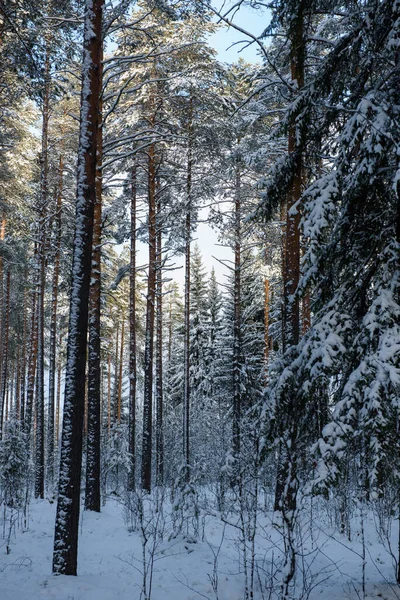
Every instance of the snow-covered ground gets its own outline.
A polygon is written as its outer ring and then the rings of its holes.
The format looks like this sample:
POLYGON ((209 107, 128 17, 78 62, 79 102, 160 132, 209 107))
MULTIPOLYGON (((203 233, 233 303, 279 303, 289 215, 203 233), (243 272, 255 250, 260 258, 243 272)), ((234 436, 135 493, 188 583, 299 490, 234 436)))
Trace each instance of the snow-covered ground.
MULTIPOLYGON (((77 577, 51 576, 55 505, 45 501, 35 501, 30 505, 28 530, 18 529, 12 539, 11 552, 7 556, 4 541, 0 539, 0 600, 112 600, 116 598, 126 600, 137 600, 144 597, 142 591, 142 537, 139 531, 129 532, 121 505, 115 500, 109 500, 100 515, 82 511, 79 550, 79 573, 77 577)), ((214 600, 241 600, 244 596, 245 578, 237 528, 222 522, 218 515, 206 514, 200 520, 199 537, 198 541, 183 536, 171 537, 172 526, 168 516, 171 512, 166 510, 158 523, 158 532, 164 531, 163 539, 150 536, 147 547, 146 563, 149 567, 153 548, 154 564, 150 597, 155 600, 189 600, 203 598, 214 600)), ((352 542, 331 529, 327 518, 321 519, 318 526, 314 521, 314 533, 311 537, 309 525, 302 526, 304 551, 297 561, 304 566, 305 586, 301 584, 301 573, 298 577, 299 589, 316 585, 308 597, 312 600, 347 600, 363 598, 361 587, 362 573, 362 548, 360 526, 353 527, 352 542)), ((373 515, 369 514, 365 520, 365 575, 368 600, 379 598, 389 600, 400 599, 400 588, 393 584, 394 572, 391 558, 377 538, 373 515)), ((267 589, 270 575, 281 560, 281 541, 278 533, 270 524, 270 515, 260 515, 260 526, 256 539, 255 598, 269 598, 267 589)), ((394 550, 397 551, 397 522, 394 522, 392 541, 394 550)), ((151 581, 149 569, 147 582, 151 581)))

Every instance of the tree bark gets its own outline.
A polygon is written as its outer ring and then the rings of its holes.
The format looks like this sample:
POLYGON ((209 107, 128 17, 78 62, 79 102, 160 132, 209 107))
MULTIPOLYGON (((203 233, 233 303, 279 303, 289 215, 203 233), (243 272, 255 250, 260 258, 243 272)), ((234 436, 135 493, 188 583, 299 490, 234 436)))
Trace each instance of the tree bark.
POLYGON ((192 200, 192 180, 193 158, 192 152, 193 122, 193 100, 191 96, 189 102, 188 125, 187 170, 186 193, 186 210, 185 233, 185 276, 184 299, 184 390, 183 413, 183 452, 185 467, 186 480, 189 481, 190 477, 190 397, 191 393, 190 386, 190 291, 191 281, 190 274, 191 252, 191 222, 192 200))
POLYGON ((5 413, 7 410, 7 395, 9 351, 9 333, 10 311, 10 269, 8 266, 6 277, 5 301, 4 306, 4 315, 3 346, 3 354, 1 380, 2 384, 1 393, 1 428, 0 432, 2 437, 4 427, 5 413))
POLYGON ((123 311, 122 313, 121 336, 120 349, 119 366, 117 396, 117 421, 119 426, 121 424, 122 404, 122 396, 123 374, 123 356, 124 348, 125 326, 125 315, 123 311))
MULTIPOLYGON (((102 143, 103 139, 102 120, 102 101, 100 97, 99 104, 97 143, 96 186, 95 190, 96 194, 94 209, 93 236, 90 288, 89 293, 89 337, 88 360, 88 390, 87 413, 87 451, 85 509, 100 512, 101 508, 101 483, 100 479, 101 463, 101 414, 100 409, 101 399, 101 253, 102 201, 102 143)), ((100 52, 99 75, 102 82, 102 67, 103 53, 101 47, 100 52)))
POLYGON ((45 416, 44 405, 44 301, 46 278, 47 208, 48 200, 48 136, 50 89, 50 67, 49 42, 46 40, 46 52, 45 63, 42 126, 41 171, 39 217, 38 277, 39 282, 38 289, 38 340, 36 396, 37 407, 36 416, 36 453, 35 476, 35 497, 44 499, 45 475, 45 425, 44 420, 45 416))
POLYGON ((148 492, 151 492, 152 447, 152 410, 153 376, 154 336, 155 297, 156 271, 156 218, 155 195, 156 163, 155 165, 155 147, 154 144, 150 146, 148 154, 148 192, 149 214, 148 226, 149 246, 148 282, 147 293, 146 318, 145 348, 144 365, 144 391, 143 414, 142 471, 142 489, 148 492))
POLYGON ((133 491, 135 488, 135 475, 136 451, 135 447, 136 425, 136 390, 137 372, 136 349, 136 164, 132 169, 131 198, 131 216, 130 265, 130 282, 129 327, 130 338, 129 355, 129 426, 128 424, 130 468, 128 478, 128 491, 133 491))
POLYGON ((233 453, 236 461, 235 472, 237 478, 240 458, 241 434, 241 415, 242 409, 241 386, 241 373, 242 367, 241 352, 242 354, 241 343, 241 182, 240 165, 236 163, 235 172, 235 237, 234 260, 234 312, 233 335, 233 408, 232 439, 233 453))
POLYGON ((62 229, 61 224, 62 199, 63 183, 63 156, 60 154, 59 163, 59 177, 57 194, 56 213, 56 233, 54 263, 54 267, 52 285, 52 306, 50 330, 50 340, 49 375, 48 410, 48 433, 47 437, 48 441, 48 477, 50 485, 53 483, 54 475, 54 443, 55 439, 54 430, 55 402, 56 355, 57 323, 58 295, 58 290, 60 266, 61 236, 62 229))
POLYGON ((24 422, 24 426, 27 442, 27 463, 29 462, 33 409, 35 380, 37 356, 37 346, 38 342, 37 337, 37 293, 35 290, 32 295, 31 321, 30 330, 30 348, 28 366, 26 400, 26 404, 24 422))
POLYGON ((68 335, 66 376, 58 501, 55 528, 55 536, 53 560, 53 574, 77 575, 77 562, 82 452, 82 436, 85 394, 85 376, 88 321, 88 308, 92 250, 94 205, 95 201, 97 139, 99 124, 99 101, 101 88, 102 9, 104 0, 86 0, 86 10, 84 24, 84 39, 79 147, 77 171, 77 194, 71 289, 70 311, 68 335))
MULTIPOLYGON (((297 142, 299 132, 295 120, 289 125, 288 151, 293 159, 293 174, 291 186, 287 201, 285 252, 283 280, 284 280, 283 325, 282 347, 284 351, 298 343, 300 333, 299 300, 295 295, 298 286, 300 273, 300 213, 298 207, 295 215, 291 214, 294 206, 301 197, 302 175, 302 155, 297 142)), ((281 400, 281 404, 278 408, 280 433, 279 459, 275 492, 275 510, 281 510, 288 527, 292 527, 294 522, 294 516, 297 505, 297 492, 298 488, 297 471, 297 439, 298 435, 297 424, 299 417, 295 401, 295 393, 289 390, 281 400)), ((302 0, 299 4, 289 32, 290 44, 291 75, 297 89, 301 90, 304 84, 305 47, 304 34, 304 22, 306 3, 302 0)), ((288 583, 293 576, 293 572, 289 568, 288 583)), ((287 558, 287 565, 291 564, 287 558)))
POLYGON ((164 478, 164 454, 163 431, 163 362, 162 358, 163 336, 162 287, 162 238, 161 215, 161 202, 158 198, 157 207, 157 224, 156 247, 156 289, 157 316, 156 321, 156 455, 157 459, 156 464, 156 477, 157 485, 162 486, 164 478))

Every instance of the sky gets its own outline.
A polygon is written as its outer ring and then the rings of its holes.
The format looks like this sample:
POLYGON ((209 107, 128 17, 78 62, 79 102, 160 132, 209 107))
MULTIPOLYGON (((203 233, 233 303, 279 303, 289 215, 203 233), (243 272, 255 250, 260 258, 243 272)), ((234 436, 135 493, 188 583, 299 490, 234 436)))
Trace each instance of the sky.
MULTIPOLYGON (((229 26, 221 24, 221 29, 211 36, 209 40, 210 45, 216 49, 218 53, 217 57, 220 61, 229 63, 237 61, 240 57, 249 62, 259 62, 259 56, 257 52, 257 45, 254 43, 248 46, 250 39, 240 32, 229 26)), ((258 36, 264 31, 270 20, 270 13, 266 10, 256 9, 246 6, 241 6, 233 17, 233 23, 239 26, 244 30, 249 32, 253 35, 258 36)), ((219 2, 214 0, 213 4, 214 8, 224 14, 235 2, 219 2)))

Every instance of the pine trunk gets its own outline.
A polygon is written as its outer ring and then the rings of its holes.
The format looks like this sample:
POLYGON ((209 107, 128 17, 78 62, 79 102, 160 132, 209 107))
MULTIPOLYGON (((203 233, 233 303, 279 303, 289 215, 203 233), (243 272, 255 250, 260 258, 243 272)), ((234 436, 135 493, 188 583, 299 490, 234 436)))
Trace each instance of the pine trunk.
MULTIPOLYGON (((100 479, 101 463, 101 409, 101 290, 101 238, 102 216, 102 143, 103 134, 102 125, 102 102, 100 98, 99 103, 99 129, 97 135, 97 160, 96 183, 96 195, 94 211, 92 256, 91 269, 91 280, 89 294, 89 323, 88 374, 87 419, 87 449, 85 509, 100 512, 101 508, 101 483, 100 479)), ((100 62, 100 81, 102 81, 102 66, 100 62)), ((100 61, 103 59, 101 48, 100 61)))
POLYGON ((48 41, 46 47, 42 125, 41 172, 41 182, 39 216, 38 276, 38 343, 36 387, 36 452, 35 475, 35 497, 44 499, 45 459, 44 389, 44 301, 46 278, 46 233, 48 190, 48 136, 49 114, 50 84, 50 63, 48 41))
POLYGON ((148 492, 151 492, 152 447, 152 411, 153 377, 154 333, 154 327, 156 280, 156 218, 155 195, 156 172, 155 157, 155 148, 153 144, 149 149, 148 156, 148 190, 149 216, 148 225, 149 247, 148 283, 147 294, 145 343, 144 368, 144 391, 143 414, 143 433, 142 456, 142 489, 148 492))
MULTIPOLYGON (((282 345, 284 351, 299 342, 300 328, 299 301, 295 294, 298 286, 300 273, 300 214, 298 210, 292 215, 292 209, 301 196, 302 176, 302 155, 297 143, 297 129, 296 122, 292 122, 289 127, 288 152, 293 158, 293 174, 291 186, 287 201, 284 271, 283 334, 282 345)), ((285 514, 293 515, 297 505, 297 424, 298 416, 294 400, 294 393, 288 391, 280 409, 279 425, 281 429, 281 439, 279 451, 279 460, 275 493, 275 510, 282 510, 285 514)), ((290 37, 291 47, 291 73, 292 79, 296 84, 296 89, 300 90, 304 85, 304 75, 305 43, 303 38, 304 30, 304 18, 305 2, 300 2, 296 17, 291 27, 290 37)))
MULTIPOLYGON (((3 387, 2 377, 3 369, 3 362, 4 344, 3 340, 4 334, 4 270, 3 259, 4 258, 0 257, 0 394, 3 387)), ((3 241, 5 236, 5 226, 6 220, 4 214, 3 215, 0 230, 0 240, 3 241)), ((1 405, 0 433, 0 441, 2 438, 3 425, 4 409, 3 400, 0 400, 2 404, 1 405)))
POLYGON ((236 477, 238 474, 238 470, 240 458, 241 414, 242 410, 241 387, 241 282, 241 185, 240 166, 236 164, 235 175, 235 240, 234 263, 234 312, 233 335, 233 439, 233 452, 236 462, 236 477))
POLYGON ((59 161, 59 180, 57 193, 56 214, 56 233, 54 263, 54 267, 52 285, 52 306, 50 330, 49 382, 48 403, 48 430, 47 434, 48 444, 48 478, 50 486, 53 482, 54 476, 54 440, 55 392, 56 364, 57 313, 58 303, 58 289, 60 266, 61 234, 61 218, 62 202, 63 180, 63 158, 61 154, 59 161))
POLYGON ((102 14, 103 0, 87 0, 84 27, 84 38, 79 146, 75 236, 74 236, 70 310, 67 351, 66 381, 64 399, 64 408, 58 502, 57 507, 53 561, 53 570, 54 574, 77 575, 77 562, 82 454, 82 435, 85 397, 85 375, 87 344, 89 289, 91 269, 94 207, 96 199, 95 187, 97 170, 96 166, 97 138, 99 127, 99 101, 101 89, 100 69, 102 41, 102 14))
POLYGON ((156 330, 156 455, 157 459, 156 470, 156 475, 157 485, 162 486, 164 478, 164 454, 163 431, 163 366, 162 353, 163 339, 162 330, 163 324, 162 301, 162 238, 161 215, 161 203, 158 199, 157 206, 157 234, 156 238, 157 246, 156 251, 157 255, 156 282, 156 297, 157 307, 156 330))
POLYGON ((26 403, 24 425, 27 441, 27 462, 29 462, 31 441, 31 435, 33 411, 35 380, 37 357, 38 335, 37 324, 37 293, 35 290, 32 295, 31 321, 30 332, 30 348, 28 364, 26 399, 26 403))
POLYGON ((5 416, 7 420, 8 414, 5 415, 7 409, 8 369, 9 341, 10 304, 10 268, 7 269, 4 309, 4 315, 3 346, 3 354, 1 378, 2 385, 1 390, 1 428, 0 432, 2 437, 4 426, 5 416))
POLYGON ((270 293, 269 292, 269 281, 266 277, 264 284, 264 351, 265 373, 267 378, 268 372, 269 350, 270 343, 269 332, 269 301, 270 303, 269 297, 270 293))
POLYGON ((128 491, 133 491, 135 488, 135 475, 136 451, 135 447, 136 425, 136 387, 137 373, 136 350, 136 164, 132 170, 131 199, 131 231, 130 260, 130 293, 129 316, 129 331, 130 335, 129 358, 129 447, 130 468, 128 479, 128 491))
POLYGON ((125 316, 122 312, 121 337, 120 350, 119 365, 118 382, 117 405, 117 421, 119 426, 121 424, 122 406, 122 398, 123 376, 123 356, 124 348, 125 326, 125 316))
POLYGON ((192 154, 193 118, 193 101, 190 97, 189 104, 188 127, 187 173, 186 190, 187 199, 186 204, 185 240, 185 277, 184 300, 184 398, 183 405, 184 409, 183 414, 183 452, 187 482, 190 478, 190 397, 191 393, 190 386, 190 288, 191 284, 190 275, 191 251, 191 223, 192 201, 192 180, 193 158, 192 154))

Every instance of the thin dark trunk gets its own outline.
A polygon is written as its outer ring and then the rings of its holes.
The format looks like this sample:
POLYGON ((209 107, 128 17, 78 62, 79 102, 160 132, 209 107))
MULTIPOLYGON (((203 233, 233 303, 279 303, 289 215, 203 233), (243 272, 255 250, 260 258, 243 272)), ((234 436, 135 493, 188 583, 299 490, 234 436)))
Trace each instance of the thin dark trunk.
MULTIPOLYGON (((2 377, 3 369, 3 352, 4 320, 4 270, 3 259, 4 258, 0 257, 0 393, 3 387, 2 377)), ((0 230, 0 240, 3 241, 5 236, 5 227, 6 219, 3 213, 0 230)), ((3 418, 4 410, 3 401, 1 400, 2 404, 1 408, 0 431, 0 439, 2 438, 3 424, 3 418)))
POLYGON ((60 335, 59 342, 58 364, 57 367, 57 383, 56 404, 55 427, 55 436, 54 443, 58 454, 60 434, 60 416, 61 384, 62 367, 61 356, 61 351, 63 335, 60 335))
POLYGON ((130 467, 128 479, 128 491, 133 491, 135 488, 135 474, 136 452, 135 446, 136 424, 136 387, 137 373, 136 350, 136 164, 132 170, 131 199, 131 235, 130 258, 130 294, 129 317, 130 344, 129 351, 129 445, 130 467))
POLYGON ((25 402, 26 380, 26 357, 27 335, 27 290, 28 289, 24 288, 23 311, 23 336, 22 340, 21 361, 21 370, 20 375, 21 379, 20 392, 20 420, 23 427, 25 419, 25 402))
POLYGON ((46 229, 48 194, 48 135, 50 88, 50 68, 49 45, 46 41, 46 48, 42 126, 41 171, 41 182, 39 216, 38 276, 38 342, 36 396, 37 405, 36 418, 36 452, 35 475, 35 497, 44 499, 45 461, 44 385, 44 301, 46 278, 46 229))
POLYGON ((190 386, 190 287, 191 283, 190 274, 191 252, 191 222, 192 200, 192 180, 193 158, 192 154, 193 118, 193 100, 191 96, 189 103, 188 126, 187 174, 186 189, 186 210, 185 233, 185 277, 184 300, 184 375, 183 430, 183 453, 185 465, 186 478, 189 482, 190 476, 190 397, 191 393, 190 386))
POLYGON ((119 366, 117 394, 117 421, 120 426, 121 421, 122 407, 122 395, 123 373, 123 356, 124 348, 125 326, 125 316, 122 312, 121 336, 120 349, 119 366))
POLYGON ((142 456, 142 489, 148 492, 151 492, 152 447, 152 410, 153 376, 154 331, 156 268, 156 218, 155 195, 155 179, 156 175, 155 154, 155 148, 153 144, 149 149, 148 158, 148 191, 149 213, 148 229, 149 237, 149 255, 147 301, 146 314, 145 352, 144 361, 144 391, 143 414, 143 433, 142 456))
POLYGON ((264 354, 265 370, 266 376, 268 371, 268 366, 270 345, 269 330, 269 302, 270 304, 269 295, 269 281, 266 277, 264 284, 264 354))
POLYGON ((112 354, 108 353, 107 370, 107 428, 108 438, 110 437, 111 429, 111 355, 112 354))
MULTIPOLYGON (((89 324, 88 371, 87 422, 87 451, 85 509, 100 512, 101 508, 101 480, 100 476, 101 464, 101 414, 100 410, 101 400, 101 254, 102 202, 102 143, 103 139, 102 120, 102 102, 100 98, 99 105, 99 129, 97 135, 96 195, 94 210, 91 274, 91 281, 89 293, 89 324)), ((100 80, 102 80, 102 47, 100 53, 100 80)))
POLYGON ((156 450, 157 464, 156 475, 157 485, 162 485, 164 478, 164 454, 163 431, 163 367, 162 352, 163 340, 162 329, 163 325, 162 302, 162 240, 161 217, 161 203, 158 199, 157 206, 157 222, 156 252, 157 256, 156 283, 157 310, 156 327, 156 423, 156 450))
POLYGON ((240 167, 237 163, 235 171, 235 236, 234 269, 234 313, 233 336, 233 451, 236 462, 236 477, 238 474, 238 470, 240 458, 241 434, 241 415, 242 409, 241 386, 241 282, 241 186, 240 167))
POLYGON ((37 327, 37 294, 35 290, 32 295, 31 321, 30 332, 30 348, 28 366, 27 382, 26 401, 24 424, 25 431, 27 438, 27 462, 29 461, 30 453, 31 430, 32 426, 33 408, 35 384, 35 380, 37 357, 37 347, 38 341, 37 336, 38 332, 37 327))
POLYGON ((52 285, 52 306, 50 330, 49 382, 48 411, 48 432, 47 436, 48 442, 48 477, 50 485, 53 483, 54 475, 54 438, 55 394, 56 362, 57 317, 58 299, 58 291, 60 264, 61 236, 62 229, 61 224, 62 197, 63 183, 63 158, 61 154, 59 161, 59 178, 57 194, 56 213, 56 233, 54 263, 54 267, 52 285))
POLYGON ((118 394, 119 370, 118 366, 119 356, 119 328, 120 326, 119 315, 117 315, 116 336, 115 347, 114 374, 114 378, 113 401, 113 416, 112 414, 113 422, 113 426, 117 422, 118 404, 118 394))
POLYGON ((3 354, 1 380, 2 384, 1 393, 1 436, 3 431, 5 411, 7 410, 7 400, 8 368, 9 340, 10 305, 10 268, 7 269, 5 294, 4 311, 4 315, 3 346, 3 354))
POLYGON ((101 90, 101 71, 100 67, 102 42, 102 14, 103 0, 87 0, 84 27, 84 42, 79 146, 77 172, 78 176, 72 274, 65 391, 58 502, 57 507, 53 561, 53 570, 54 574, 77 575, 77 562, 82 454, 82 436, 85 396, 85 375, 87 344, 89 291, 91 270, 94 208, 96 197, 95 191, 97 168, 96 169, 97 137, 99 126, 99 101, 101 90))

